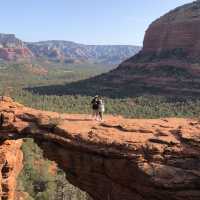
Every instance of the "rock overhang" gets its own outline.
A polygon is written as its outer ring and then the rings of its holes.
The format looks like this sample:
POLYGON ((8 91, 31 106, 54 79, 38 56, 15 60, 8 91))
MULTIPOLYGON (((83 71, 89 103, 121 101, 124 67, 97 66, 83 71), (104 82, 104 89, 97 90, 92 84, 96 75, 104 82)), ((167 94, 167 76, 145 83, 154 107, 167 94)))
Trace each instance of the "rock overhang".
POLYGON ((199 190, 200 186, 199 180, 200 154, 200 124, 199 120, 171 118, 163 119, 127 119, 120 117, 106 116, 105 121, 101 123, 92 121, 87 115, 81 115, 75 114, 69 115, 32 109, 17 103, 8 98, 4 98, 0 103, 0 113, 4 115, 4 122, 1 128, 0 133, 1 137, 6 135, 5 139, 14 139, 32 137, 42 148, 46 157, 51 160, 56 161, 59 166, 66 172, 66 175, 70 182, 86 191, 95 199, 106 199, 108 195, 112 199, 131 199, 135 195, 139 199, 175 199, 179 200, 181 197, 193 199, 200 196, 199 190), (142 191, 146 191, 145 195, 142 191))

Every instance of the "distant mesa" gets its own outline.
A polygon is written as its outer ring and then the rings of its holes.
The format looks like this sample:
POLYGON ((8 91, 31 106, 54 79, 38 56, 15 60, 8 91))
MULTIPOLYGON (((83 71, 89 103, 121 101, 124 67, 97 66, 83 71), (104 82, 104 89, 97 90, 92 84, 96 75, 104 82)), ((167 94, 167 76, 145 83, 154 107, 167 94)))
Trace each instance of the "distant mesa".
POLYGON ((95 63, 114 64, 118 64, 123 61, 139 52, 142 48, 138 46, 124 45, 85 45, 67 41, 57 41, 53 40, 51 41, 47 41, 31 43, 26 43, 28 48, 33 52, 36 57, 43 57, 47 58, 51 60, 63 61, 66 63, 77 63, 85 61, 87 61, 95 63))
POLYGON ((9 60, 7 61, 13 60, 24 59, 33 57, 33 55, 31 51, 26 47, 22 41, 16 38, 14 34, 0 34, 0 58, 4 60, 9 60))
POLYGON ((24 43, 20 40, 16 38, 14 34, 0 34, 0 47, 3 48, 20 48, 24 47, 24 43))
POLYGON ((117 64, 136 54, 142 48, 138 46, 120 45, 85 45, 72 42, 64 41, 55 41, 57 40, 38 42, 34 42, 30 43, 21 41, 21 40, 16 38, 14 34, 0 34, 0 59, 11 61, 20 60, 18 59, 43 58, 52 61, 68 63, 80 63, 87 61, 95 63, 113 64, 117 64))

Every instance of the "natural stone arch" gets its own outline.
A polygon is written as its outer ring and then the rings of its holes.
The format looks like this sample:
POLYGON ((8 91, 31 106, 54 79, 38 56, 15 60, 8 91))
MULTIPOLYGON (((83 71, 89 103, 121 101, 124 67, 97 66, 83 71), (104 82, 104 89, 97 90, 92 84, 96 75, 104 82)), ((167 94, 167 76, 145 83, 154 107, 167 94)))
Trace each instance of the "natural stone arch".
POLYGON ((35 110, 14 102, 10 98, 5 98, 0 104, 0 112, 4 117, 3 123, 0 130, 0 137, 6 139, 17 139, 30 137, 34 139, 40 147, 44 150, 44 154, 48 159, 56 161, 60 168, 66 172, 67 179, 74 185, 85 191, 89 194, 96 200, 106 199, 115 200, 130 200, 134 199, 145 200, 163 199, 176 200, 186 198, 197 200, 200 196, 200 177, 199 173, 200 161, 200 148, 199 144, 200 138, 199 132, 200 128, 200 123, 194 120, 184 119, 133 120, 120 117, 106 116, 106 123, 100 123, 89 120, 86 115, 69 115, 35 110))

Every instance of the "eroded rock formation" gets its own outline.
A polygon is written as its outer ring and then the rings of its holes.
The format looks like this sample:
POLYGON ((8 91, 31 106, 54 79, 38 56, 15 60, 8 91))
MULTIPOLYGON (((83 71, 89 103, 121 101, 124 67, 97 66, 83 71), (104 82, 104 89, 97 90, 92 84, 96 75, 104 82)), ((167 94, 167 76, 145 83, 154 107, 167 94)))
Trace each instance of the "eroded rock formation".
MULTIPOLYGON (((106 116, 106 122, 99 123, 91 120, 85 115, 70 115, 47 112, 31 109, 14 102, 9 97, 0 102, 0 113, 4 116, 2 125, 0 131, 1 138, 8 139, 16 139, 28 137, 32 137, 43 148, 45 156, 51 160, 53 160, 66 172, 66 176, 69 181, 76 186, 87 192, 96 200, 108 199, 115 200, 153 200, 157 199, 164 200, 179 200, 186 199, 195 200, 200 199, 200 123, 198 120, 186 119, 157 119, 147 120, 127 119, 119 117, 106 116)), ((10 177, 14 178, 10 173, 10 177)))
POLYGON ((179 7, 168 13, 162 17, 151 24, 146 33, 144 41, 144 45, 143 52, 150 52, 159 53, 167 50, 182 49, 187 55, 192 56, 199 56, 200 52, 200 2, 196 0, 195 2, 179 7))
POLYGON ((33 56, 32 52, 28 49, 22 41, 16 38, 14 34, 0 34, 0 58, 4 60, 10 61, 22 59, 25 59, 33 57, 33 56))
POLYGON ((1 141, 0 148, 0 168, 1 172, 0 177, 0 194, 1 200, 13 200, 15 196, 16 190, 16 183, 17 177, 21 170, 23 165, 22 164, 23 155, 20 149, 22 142, 21 140, 16 140, 18 141, 12 140, 8 140, 10 141, 1 141))
POLYGON ((31 58, 33 55, 31 51, 27 48, 0 48, 0 58, 4 60, 11 61, 19 60, 24 59, 31 58))

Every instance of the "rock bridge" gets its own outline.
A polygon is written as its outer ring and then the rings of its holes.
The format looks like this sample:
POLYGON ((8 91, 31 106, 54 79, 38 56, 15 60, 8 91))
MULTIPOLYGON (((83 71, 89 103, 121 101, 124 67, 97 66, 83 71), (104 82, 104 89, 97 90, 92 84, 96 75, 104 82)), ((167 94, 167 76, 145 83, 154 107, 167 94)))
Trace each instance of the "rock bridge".
POLYGON ((106 116, 105 122, 96 122, 91 120, 85 115, 71 115, 48 112, 32 109, 15 102, 11 98, 5 97, 0 101, 0 136, 1 140, 0 151, 0 166, 1 172, 0 179, 1 199, 4 200, 8 199, 13 200, 15 193, 16 178, 22 167, 22 162, 23 156, 20 148, 23 138, 31 137, 43 149, 45 157, 56 162, 66 173, 66 178, 74 185, 85 191, 89 194, 96 200, 183 200, 181 199, 195 200, 200 199, 200 124, 199 120, 170 118, 168 119, 127 119, 120 117, 106 116))

